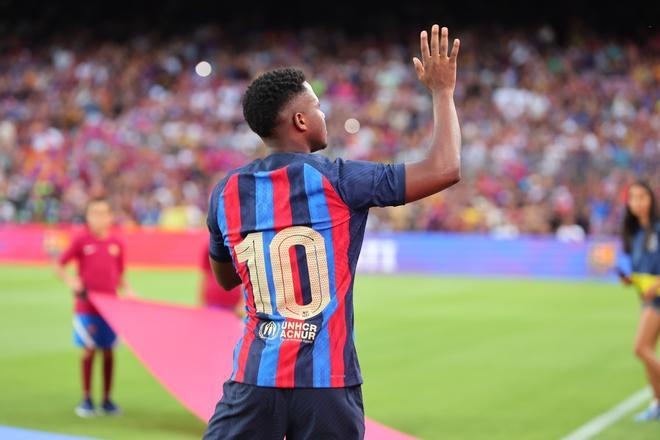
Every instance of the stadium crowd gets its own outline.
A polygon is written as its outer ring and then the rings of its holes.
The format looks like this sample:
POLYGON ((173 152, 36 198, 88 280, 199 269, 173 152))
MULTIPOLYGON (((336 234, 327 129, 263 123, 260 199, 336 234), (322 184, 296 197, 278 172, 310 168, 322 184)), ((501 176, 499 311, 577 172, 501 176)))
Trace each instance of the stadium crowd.
MULTIPOLYGON (((240 97, 249 79, 266 69, 290 64, 302 68, 321 99, 328 120, 330 156, 389 162, 415 159, 429 142, 432 119, 429 95, 417 81, 410 58, 418 52, 415 33, 404 39, 349 38, 338 31, 266 32, 238 40, 215 28, 203 28, 186 37, 138 36, 122 43, 81 38, 54 38, 47 44, 31 48, 7 36, 0 43, 0 222, 81 222, 87 200, 98 193, 110 194, 120 223, 182 228, 203 225, 210 187, 227 171, 265 153, 260 140, 244 123, 240 97), (194 68, 203 59, 209 61, 214 71, 204 78, 194 68)), ((577 33, 560 45, 551 27, 486 35, 475 30, 457 31, 462 40, 456 99, 463 132, 463 181, 452 189, 418 204, 375 210, 368 227, 375 230, 418 230, 475 231, 507 238, 522 234, 555 234, 566 240, 582 240, 586 234, 613 234, 619 230, 624 186, 643 175, 660 189, 660 38, 640 44, 577 33)))

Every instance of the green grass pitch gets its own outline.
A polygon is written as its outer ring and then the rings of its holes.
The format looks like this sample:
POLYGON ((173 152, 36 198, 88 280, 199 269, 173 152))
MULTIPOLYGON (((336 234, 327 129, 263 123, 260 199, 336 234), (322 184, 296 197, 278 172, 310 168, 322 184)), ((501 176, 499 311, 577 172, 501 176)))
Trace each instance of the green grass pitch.
MULTIPOLYGON (((640 307, 633 293, 614 284, 402 276, 358 276, 355 287, 356 339, 363 372, 366 413, 374 419, 424 439, 558 439, 645 386, 642 368, 632 355, 632 344, 640 307)), ((78 419, 72 412, 79 399, 78 351, 71 344, 71 296, 48 267, 0 266, 0 424, 108 439, 199 439, 205 425, 185 410, 148 373, 125 346, 119 346, 115 394, 116 401, 124 408, 124 414, 116 418, 78 419)), ((143 297, 190 304, 195 302, 198 279, 195 271, 133 271, 128 276, 134 287, 143 297)), ((660 423, 634 424, 628 416, 598 436, 603 439, 660 439, 660 423)), ((94 390, 100 388, 99 362, 95 363, 94 390)))

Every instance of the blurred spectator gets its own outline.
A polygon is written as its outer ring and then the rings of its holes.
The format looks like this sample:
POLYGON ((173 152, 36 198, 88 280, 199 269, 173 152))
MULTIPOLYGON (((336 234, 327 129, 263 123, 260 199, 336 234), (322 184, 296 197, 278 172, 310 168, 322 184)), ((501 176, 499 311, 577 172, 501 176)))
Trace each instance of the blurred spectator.
MULTIPOLYGON (((243 122, 240 99, 248 80, 264 70, 286 64, 302 67, 321 98, 330 131, 330 156, 382 161, 415 160, 429 141, 431 123, 430 98, 416 80, 410 59, 417 51, 414 36, 406 48, 398 40, 348 39, 339 32, 309 31, 299 34, 270 31, 238 43, 215 28, 205 28, 187 37, 165 39, 152 35, 139 36, 125 43, 54 37, 51 45, 28 48, 15 39, 0 40, 0 132, 0 222, 81 222, 87 199, 101 193, 109 194, 121 222, 178 229, 202 225, 209 187, 228 170, 264 153, 262 144, 243 122), (196 75, 194 66, 200 60, 209 60, 214 70, 207 78, 196 75)), ((463 40, 456 97, 463 129, 464 180, 451 190, 418 204, 378 211, 368 225, 373 230, 424 229, 490 233, 501 238, 527 234, 551 234, 567 240, 582 240, 585 234, 613 234, 619 228, 621 190, 638 176, 648 178, 656 189, 660 183, 660 39, 648 40, 643 46, 581 34, 564 48, 553 41, 554 33, 547 27, 536 32, 518 31, 485 34, 468 30, 458 32, 463 40)))

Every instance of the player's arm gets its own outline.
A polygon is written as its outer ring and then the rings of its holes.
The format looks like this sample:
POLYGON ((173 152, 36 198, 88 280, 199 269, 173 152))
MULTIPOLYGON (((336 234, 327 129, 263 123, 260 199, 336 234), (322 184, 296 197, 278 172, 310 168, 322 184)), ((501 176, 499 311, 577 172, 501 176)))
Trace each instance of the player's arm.
POLYGON ((241 284, 241 280, 234 267, 231 261, 227 262, 216 261, 213 257, 209 257, 212 270, 215 277, 219 284, 226 290, 230 290, 241 284))
POLYGON ((82 284, 79 278, 73 275, 68 271, 66 267, 66 263, 62 263, 58 262, 55 267, 55 272, 58 277, 73 291, 77 293, 82 290, 82 284))
POLYGON ((124 274, 120 280, 119 285, 118 287, 122 294, 122 295, 127 297, 132 298, 137 296, 135 292, 131 286, 128 282, 124 274))
POLYGON ((217 192, 219 188, 217 185, 212 194, 209 201, 209 207, 207 219, 207 226, 210 234, 209 247, 209 259, 214 276, 217 281, 225 290, 229 290, 242 283, 233 265, 230 251, 224 242, 221 230, 217 221, 217 192))
POLYGON ((81 292, 83 288, 82 283, 78 276, 72 275, 66 266, 69 262, 78 257, 79 253, 79 245, 77 240, 74 240, 71 244, 59 258, 55 266, 55 272, 58 278, 60 278, 73 292, 77 293, 81 292))
POLYGON ((460 181, 460 154, 461 136, 459 123, 453 97, 456 80, 457 57, 460 43, 459 39, 454 39, 451 51, 448 57, 448 30, 444 26, 441 31, 438 25, 433 25, 430 48, 426 31, 422 31, 420 36, 421 60, 415 56, 413 60, 418 78, 428 88, 432 95, 434 122, 431 146, 425 158, 421 161, 405 164, 405 202, 412 202, 441 191, 460 181))
POLYGON ((131 298, 137 296, 135 292, 132 288, 127 280, 125 273, 125 255, 124 248, 123 244, 119 244, 120 250, 117 260, 118 270, 120 274, 120 278, 118 286, 119 291, 121 292, 123 296, 131 298))
POLYGON ((629 275, 627 274, 622 270, 618 268, 617 267, 616 271, 619 278, 623 285, 631 285, 632 281, 629 275))

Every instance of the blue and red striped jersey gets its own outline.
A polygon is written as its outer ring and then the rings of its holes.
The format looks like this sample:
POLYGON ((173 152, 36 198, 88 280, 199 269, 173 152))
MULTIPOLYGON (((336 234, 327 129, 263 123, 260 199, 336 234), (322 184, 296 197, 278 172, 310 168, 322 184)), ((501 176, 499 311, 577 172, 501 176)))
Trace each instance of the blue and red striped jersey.
POLYGON ((207 222, 210 233, 210 257, 219 262, 232 262, 243 283, 246 306, 245 331, 234 352, 232 380, 259 386, 278 387, 340 387, 361 384, 362 380, 354 344, 353 325, 353 280, 370 206, 403 205, 405 196, 405 169, 403 164, 393 165, 359 161, 331 160, 321 155, 297 153, 274 153, 231 172, 216 185, 211 197, 207 222))

